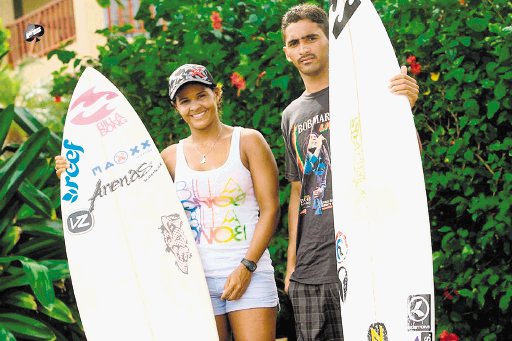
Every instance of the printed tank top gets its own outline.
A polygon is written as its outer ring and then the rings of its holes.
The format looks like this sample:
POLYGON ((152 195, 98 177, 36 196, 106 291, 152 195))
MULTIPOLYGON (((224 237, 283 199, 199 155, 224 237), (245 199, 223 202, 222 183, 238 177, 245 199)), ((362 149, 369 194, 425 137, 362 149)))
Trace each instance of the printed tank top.
MULTIPOLYGON (((240 155, 240 141, 241 127, 235 127, 232 134, 230 150, 226 162, 218 168, 207 171, 199 171, 191 169, 186 162, 183 150, 183 140, 180 141, 177 147, 175 175, 175 183, 177 194, 186 212, 199 252, 206 277, 224 277, 229 275, 240 263, 251 243, 259 216, 259 208, 255 195, 250 172, 242 163, 240 155)), ((269 253, 266 249, 258 263, 257 271, 273 271, 269 253)))

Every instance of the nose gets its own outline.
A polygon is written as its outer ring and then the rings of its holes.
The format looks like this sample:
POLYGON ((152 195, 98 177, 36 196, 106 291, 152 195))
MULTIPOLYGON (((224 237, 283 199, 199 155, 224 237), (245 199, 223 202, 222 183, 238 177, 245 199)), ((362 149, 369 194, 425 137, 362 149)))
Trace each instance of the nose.
POLYGON ((199 109, 201 105, 200 105, 199 101, 195 100, 191 100, 189 106, 189 110, 193 112, 199 109))
POLYGON ((310 51, 310 46, 308 44, 301 42, 299 46, 299 50, 302 55, 310 53, 311 49, 310 51))

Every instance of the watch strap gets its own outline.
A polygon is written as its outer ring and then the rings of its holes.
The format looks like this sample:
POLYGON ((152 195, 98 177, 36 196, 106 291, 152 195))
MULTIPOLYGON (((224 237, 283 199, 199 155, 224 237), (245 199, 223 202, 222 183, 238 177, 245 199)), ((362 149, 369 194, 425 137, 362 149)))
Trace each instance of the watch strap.
POLYGON ((257 266, 258 265, 254 262, 245 258, 243 258, 241 262, 247 269, 248 271, 253 272, 256 270, 257 266))

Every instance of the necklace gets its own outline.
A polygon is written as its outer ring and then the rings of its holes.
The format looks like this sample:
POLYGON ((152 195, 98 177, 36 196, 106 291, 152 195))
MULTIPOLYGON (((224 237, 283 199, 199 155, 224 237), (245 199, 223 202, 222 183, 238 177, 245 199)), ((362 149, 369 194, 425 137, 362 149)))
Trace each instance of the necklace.
POLYGON ((214 148, 219 140, 220 136, 224 126, 222 125, 217 136, 215 141, 211 145, 210 147, 206 153, 201 153, 200 151, 194 143, 192 145, 198 154, 202 156, 201 157, 200 164, 204 164, 207 162, 206 157, 214 148))

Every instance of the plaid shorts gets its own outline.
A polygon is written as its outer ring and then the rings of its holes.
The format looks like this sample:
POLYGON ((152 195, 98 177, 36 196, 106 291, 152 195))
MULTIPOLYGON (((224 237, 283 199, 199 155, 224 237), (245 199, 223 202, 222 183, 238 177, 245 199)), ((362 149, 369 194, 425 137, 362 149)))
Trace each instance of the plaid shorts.
POLYGON ((330 340, 335 341, 343 341, 342 319, 341 317, 340 296, 341 284, 338 282, 334 283, 313 285, 300 283, 291 281, 289 287, 288 293, 293 307, 298 341, 326 341, 330 340))

